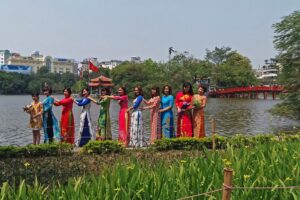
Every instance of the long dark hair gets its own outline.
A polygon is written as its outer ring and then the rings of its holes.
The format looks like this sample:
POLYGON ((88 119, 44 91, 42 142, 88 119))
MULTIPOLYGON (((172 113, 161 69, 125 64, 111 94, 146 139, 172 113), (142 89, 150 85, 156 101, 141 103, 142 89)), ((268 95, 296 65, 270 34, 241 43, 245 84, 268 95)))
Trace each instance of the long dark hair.
POLYGON ((90 96, 90 92, 89 88, 85 88, 83 89, 82 88, 81 95, 82 97, 83 95, 83 90, 85 90, 87 91, 90 96))
POLYGON ((187 87, 189 87, 189 91, 187 92, 191 95, 194 95, 193 89, 191 83, 189 82, 184 82, 182 87, 182 91, 185 95, 184 90, 184 88, 187 87))
POLYGON ((153 97, 161 95, 160 94, 159 87, 155 86, 154 86, 150 89, 153 90, 157 91, 156 92, 156 95, 154 96, 152 93, 152 90, 151 92, 151 97, 153 97))
POLYGON ((39 92, 34 92, 30 95, 33 97, 35 97, 39 98, 39 92))
POLYGON ((64 93, 65 89, 68 93, 70 97, 72 93, 71 88, 65 88, 63 91, 64 93))
POLYGON ((164 85, 162 89, 162 94, 166 95, 168 94, 164 94, 166 93, 164 91, 167 86, 169 90, 169 94, 168 95, 172 95, 172 90, 171 86, 167 85, 164 85))
POLYGON ((124 95, 127 95, 127 92, 125 87, 123 86, 119 87, 124 91, 124 95))
POLYGON ((43 88, 43 92, 48 91, 49 95, 53 94, 52 93, 52 88, 48 86, 47 86, 43 88))
POLYGON ((103 88, 100 90, 102 94, 102 91, 105 91, 106 93, 106 95, 110 95, 111 92, 109 88, 103 88))
POLYGON ((134 88, 137 88, 139 93, 139 95, 134 94, 136 95, 134 96, 136 97, 140 95, 143 96, 144 96, 143 91, 141 86, 137 86, 134 88))

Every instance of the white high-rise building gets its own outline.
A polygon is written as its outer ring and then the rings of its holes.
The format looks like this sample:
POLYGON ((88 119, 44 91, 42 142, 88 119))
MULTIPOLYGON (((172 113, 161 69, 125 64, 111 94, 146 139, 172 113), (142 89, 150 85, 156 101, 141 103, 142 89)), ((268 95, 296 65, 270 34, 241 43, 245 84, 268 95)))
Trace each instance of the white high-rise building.
POLYGON ((8 59, 10 56, 10 51, 8 50, 0 50, 0 66, 3 65, 8 64, 8 59))

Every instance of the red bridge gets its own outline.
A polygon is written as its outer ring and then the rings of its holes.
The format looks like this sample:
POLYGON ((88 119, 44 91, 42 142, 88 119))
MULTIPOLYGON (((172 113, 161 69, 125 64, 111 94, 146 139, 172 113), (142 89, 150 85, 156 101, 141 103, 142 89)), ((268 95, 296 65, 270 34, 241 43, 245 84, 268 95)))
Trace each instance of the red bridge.
POLYGON ((257 99, 259 98, 259 94, 263 94, 264 99, 266 99, 268 98, 268 94, 271 94, 273 99, 276 99, 276 95, 281 94, 279 93, 283 92, 283 88, 284 87, 276 85, 278 86, 257 86, 239 87, 231 88, 219 89, 212 91, 209 92, 209 95, 213 97, 226 98, 250 98, 257 99))

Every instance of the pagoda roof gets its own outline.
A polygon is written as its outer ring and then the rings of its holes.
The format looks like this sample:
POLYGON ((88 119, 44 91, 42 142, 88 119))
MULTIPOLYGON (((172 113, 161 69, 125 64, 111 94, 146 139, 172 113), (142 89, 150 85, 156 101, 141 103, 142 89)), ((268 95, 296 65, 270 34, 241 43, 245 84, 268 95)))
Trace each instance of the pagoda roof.
POLYGON ((112 82, 112 79, 106 77, 102 75, 98 77, 90 80, 92 82, 112 82))

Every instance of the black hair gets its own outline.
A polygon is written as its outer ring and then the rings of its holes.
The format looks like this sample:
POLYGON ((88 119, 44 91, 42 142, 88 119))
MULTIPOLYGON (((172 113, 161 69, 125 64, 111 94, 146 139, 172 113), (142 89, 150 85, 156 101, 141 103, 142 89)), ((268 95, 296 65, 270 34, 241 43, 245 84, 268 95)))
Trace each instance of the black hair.
POLYGON ((134 88, 137 88, 139 93, 139 95, 137 95, 135 94, 136 97, 140 95, 143 96, 144 96, 143 91, 141 86, 137 86, 134 88))
POLYGON ((119 87, 124 91, 124 95, 127 95, 127 92, 125 87, 123 86, 119 87))
POLYGON ((90 93, 90 92, 89 88, 86 88, 82 89, 81 94, 82 96, 83 94, 83 90, 86 90, 88 93, 89 95, 90 93))
POLYGON ((72 93, 72 92, 70 88, 66 88, 62 91, 64 92, 66 89, 69 94, 70 96, 72 93))
POLYGON ((101 92, 105 91, 106 93, 106 95, 110 95, 111 92, 109 88, 101 88, 100 91, 101 92))
POLYGON ((49 95, 53 94, 52 93, 52 88, 47 86, 43 88, 43 92, 48 91, 49 95))
POLYGON ((39 92, 34 92, 30 95, 33 97, 35 97, 39 98, 39 92))
POLYGON ((171 86, 167 85, 164 85, 162 89, 162 94, 166 95, 168 94, 165 94, 164 90, 167 86, 169 90, 169 94, 167 95, 172 95, 172 90, 171 86))
MULTIPOLYGON (((155 86, 154 85, 151 89, 151 90, 155 90, 156 92, 156 96, 159 96, 160 94, 159 87, 155 86)), ((152 91, 151 93, 151 97, 156 97, 152 95, 152 91)))
POLYGON ((189 87, 189 91, 187 92, 191 95, 194 95, 193 89, 191 83, 189 82, 184 82, 182 87, 182 91, 184 94, 184 89, 185 87, 189 87))

